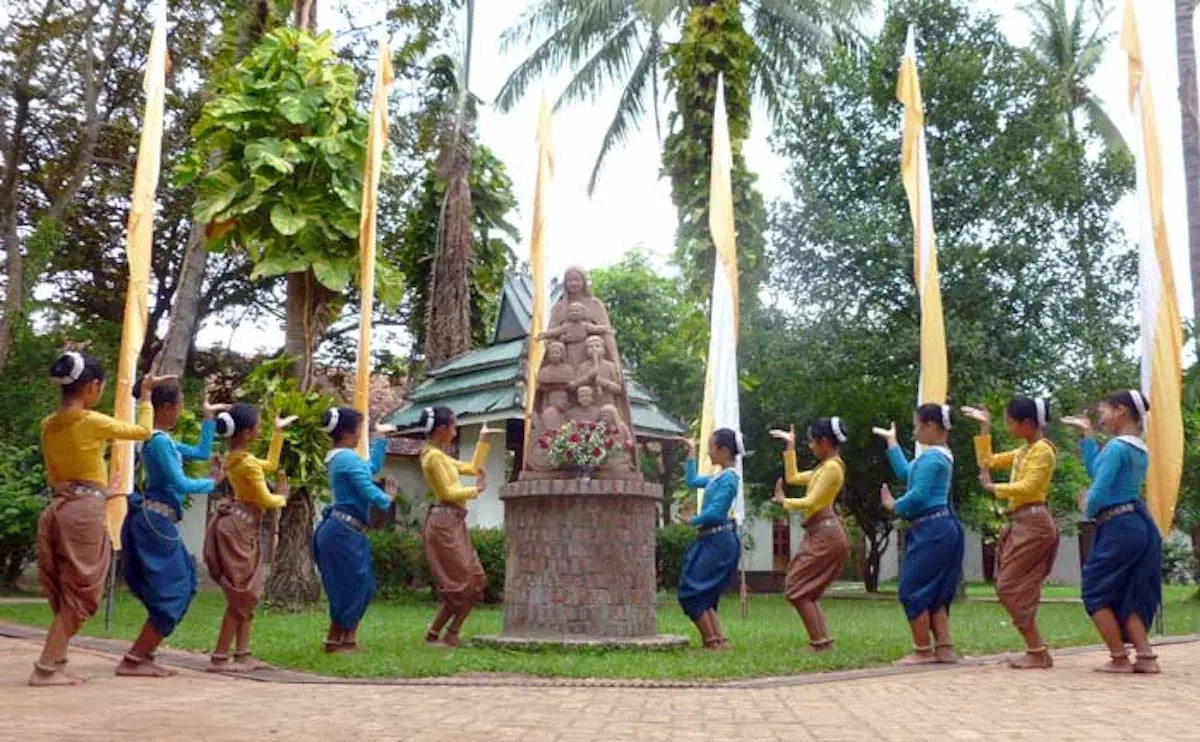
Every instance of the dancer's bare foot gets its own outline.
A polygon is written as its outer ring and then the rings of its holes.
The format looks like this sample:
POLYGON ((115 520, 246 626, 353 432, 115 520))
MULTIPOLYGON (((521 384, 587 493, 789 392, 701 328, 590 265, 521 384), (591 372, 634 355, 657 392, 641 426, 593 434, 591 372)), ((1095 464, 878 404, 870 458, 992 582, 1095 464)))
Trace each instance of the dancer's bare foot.
POLYGON ((1143 674, 1157 674, 1161 673, 1161 669, 1158 663, 1156 654, 1142 655, 1138 654, 1133 665, 1133 672, 1143 674))
POLYGON ((86 678, 70 675, 56 666, 44 666, 36 663, 28 681, 28 685, 34 687, 69 686, 79 685, 86 682, 86 678))
POLYGON ((1099 667, 1095 668, 1096 672, 1112 674, 1129 674, 1134 672, 1134 666, 1125 654, 1115 654, 1111 656, 1110 661, 1099 667))
POLYGON ((818 654, 830 651, 833 647, 834 643, 834 639, 826 639, 824 640, 810 641, 808 649, 809 653, 818 654))
POLYGON ((1053 659, 1048 650, 1048 647, 1043 647, 1036 649, 1029 649, 1022 655, 1008 661, 1008 666, 1013 669, 1049 669, 1053 667, 1053 659))
POLYGON ((357 642, 343 642, 331 651, 336 654, 353 654, 361 650, 357 642))
POLYGON ((116 667, 115 674, 124 677, 172 677, 179 674, 178 670, 166 668, 150 659, 144 659, 134 663, 127 659, 123 659, 116 667))
POLYGON ((447 647, 452 648, 461 648, 463 645, 461 640, 457 634, 447 632, 442 639, 442 644, 447 647))
POLYGON ((218 673, 229 671, 232 663, 228 655, 219 655, 215 654, 210 657, 210 663, 205 671, 218 673))
POLYGON ((911 666, 937 664, 939 661, 937 656, 931 647, 914 647, 914 654, 905 657, 895 662, 895 666, 911 666))
POLYGON ((233 663, 229 670, 231 672, 250 672, 258 670, 273 669, 271 665, 255 658, 249 652, 235 655, 233 663))
POLYGON ((329 654, 336 653, 342 645, 342 641, 332 640, 325 640, 322 646, 323 652, 329 654))
POLYGON ((938 644, 935 650, 935 656, 938 663, 947 664, 953 664, 958 663, 960 658, 955 654, 952 644, 938 644))

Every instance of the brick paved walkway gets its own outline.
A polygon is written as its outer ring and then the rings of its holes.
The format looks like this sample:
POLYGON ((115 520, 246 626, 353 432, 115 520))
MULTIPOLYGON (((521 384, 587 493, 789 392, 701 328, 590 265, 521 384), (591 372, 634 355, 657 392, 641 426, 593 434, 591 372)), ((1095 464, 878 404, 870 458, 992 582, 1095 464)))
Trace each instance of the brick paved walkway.
POLYGON ((1196 690, 1200 685, 1200 641, 1161 647, 1165 675, 1110 677, 1090 672, 1103 653, 1063 655, 1054 671, 1018 673, 996 666, 971 666, 921 673, 766 688, 656 690, 591 688, 427 687, 261 683, 186 671, 171 680, 116 679, 111 672, 117 657, 88 649, 74 652, 72 668, 94 675, 91 684, 70 689, 31 689, 23 685, 38 645, 28 640, 0 638, 0 739, 27 742, 89 740, 285 740, 289 742, 382 742, 386 740, 586 741, 591 740, 785 740, 789 742, 812 740, 1117 740, 1200 740, 1196 690))

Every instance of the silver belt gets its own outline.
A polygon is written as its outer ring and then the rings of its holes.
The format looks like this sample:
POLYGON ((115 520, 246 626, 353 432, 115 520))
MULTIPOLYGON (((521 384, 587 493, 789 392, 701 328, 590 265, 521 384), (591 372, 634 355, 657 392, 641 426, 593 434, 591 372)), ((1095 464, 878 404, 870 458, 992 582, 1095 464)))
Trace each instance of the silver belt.
POLYGON ((698 533, 698 538, 702 538, 709 535, 729 531, 733 531, 735 528, 735 524, 732 520, 721 525, 701 527, 698 533))
POLYGON ((168 505, 154 500, 144 499, 141 506, 146 510, 157 513, 169 519, 174 523, 178 523, 180 519, 176 514, 174 509, 168 505))
POLYGON ((1136 511, 1136 506, 1133 502, 1110 507, 1097 514, 1095 521, 1098 526, 1118 516, 1136 511))
POLYGON ((819 519, 805 522, 802 526, 807 530, 814 530, 831 525, 841 525, 841 520, 835 515, 830 516, 824 516, 819 519))
POLYGON ((86 482, 71 481, 52 487, 52 496, 65 496, 70 495, 95 497, 101 499, 108 499, 108 494, 94 484, 86 482))
POLYGON ((1044 512, 1049 512, 1049 508, 1043 503, 1035 503, 1022 506, 1008 513, 1009 520, 1011 519, 1019 514, 1036 514, 1044 512))
POLYGON ((932 520, 950 517, 951 513, 949 508, 944 507, 916 518, 911 521, 910 526, 913 527, 932 520))
POLYGON ((331 509, 328 515, 351 526, 361 533, 366 533, 367 526, 362 521, 350 514, 336 509, 331 509))
POLYGON ((428 512, 431 515, 437 513, 442 513, 456 515, 465 515, 466 511, 465 509, 442 503, 436 503, 431 505, 428 512))
POLYGON ((229 509, 229 514, 251 524, 259 524, 260 518, 253 514, 243 505, 239 502, 235 502, 229 509))

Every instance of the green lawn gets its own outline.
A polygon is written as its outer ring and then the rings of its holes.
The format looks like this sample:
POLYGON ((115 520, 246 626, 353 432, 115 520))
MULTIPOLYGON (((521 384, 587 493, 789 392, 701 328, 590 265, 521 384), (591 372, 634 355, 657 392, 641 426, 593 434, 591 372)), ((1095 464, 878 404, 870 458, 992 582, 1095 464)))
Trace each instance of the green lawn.
MULTIPOLYGON (((333 676, 358 677, 422 677, 468 673, 520 673, 543 676, 678 679, 744 678, 882 665, 901 657, 911 644, 902 610, 893 600, 832 599, 824 601, 830 627, 839 640, 835 651, 815 657, 806 653, 801 622, 781 596, 752 596, 749 619, 741 619, 736 596, 724 604, 724 625, 737 651, 713 654, 695 647, 696 634, 669 594, 660 598, 659 631, 687 635, 694 643, 686 650, 654 654, 625 651, 549 651, 529 653, 479 648, 450 651, 423 646, 423 631, 436 606, 425 592, 373 604, 359 633, 364 652, 351 656, 328 656, 319 651, 327 620, 325 612, 286 613, 263 610, 255 625, 254 646, 257 655, 278 665, 333 676)), ((969 601, 955 605, 952 626, 959 649, 970 655, 992 654, 1017 649, 1020 643, 1001 606, 993 602, 969 601)), ((211 649, 224 605, 220 593, 203 592, 169 643, 172 647, 201 652, 211 649)), ((1097 638, 1080 604, 1045 604, 1040 611, 1041 628, 1053 647, 1098 643, 1097 638)), ((1196 587, 1166 587, 1166 630, 1172 634, 1200 633, 1200 601, 1193 599, 1196 587)), ((114 637, 133 638, 145 615, 132 595, 119 594, 114 607, 114 637)), ((45 604, 0 604, 0 621, 45 625, 51 616, 45 604)), ((499 607, 482 608, 472 615, 463 636, 498 632, 503 615, 499 607)), ((83 630, 89 636, 104 636, 102 617, 95 617, 83 630)), ((1052 587, 1053 597, 1077 597, 1077 588, 1052 587)), ((981 597, 992 592, 989 586, 973 586, 968 593, 981 597)))

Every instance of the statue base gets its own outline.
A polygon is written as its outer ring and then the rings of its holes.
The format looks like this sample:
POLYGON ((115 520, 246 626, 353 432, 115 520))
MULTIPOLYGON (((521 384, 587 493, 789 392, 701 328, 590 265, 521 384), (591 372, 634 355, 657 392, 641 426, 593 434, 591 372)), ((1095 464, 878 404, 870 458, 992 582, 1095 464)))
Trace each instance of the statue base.
POLYGON ((504 628, 499 640, 507 645, 540 644, 603 646, 615 643, 636 646, 656 644, 656 532, 662 486, 639 481, 587 479, 530 479, 509 483, 502 491, 507 548, 504 628))

